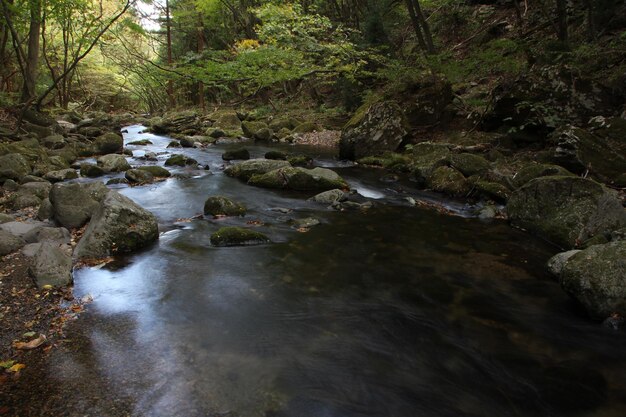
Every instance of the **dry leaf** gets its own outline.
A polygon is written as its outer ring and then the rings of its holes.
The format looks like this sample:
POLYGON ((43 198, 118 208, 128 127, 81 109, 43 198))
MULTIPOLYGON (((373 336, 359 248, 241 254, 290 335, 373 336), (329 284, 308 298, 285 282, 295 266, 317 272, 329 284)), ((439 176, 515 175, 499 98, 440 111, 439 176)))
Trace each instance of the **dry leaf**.
POLYGON ((40 333, 39 337, 28 342, 17 342, 13 345, 16 349, 29 350, 34 349, 42 345, 46 340, 46 336, 40 333))
POLYGON ((15 364, 8 369, 11 372, 19 372, 20 370, 25 368, 27 366, 24 364, 18 363, 16 364, 15 364))

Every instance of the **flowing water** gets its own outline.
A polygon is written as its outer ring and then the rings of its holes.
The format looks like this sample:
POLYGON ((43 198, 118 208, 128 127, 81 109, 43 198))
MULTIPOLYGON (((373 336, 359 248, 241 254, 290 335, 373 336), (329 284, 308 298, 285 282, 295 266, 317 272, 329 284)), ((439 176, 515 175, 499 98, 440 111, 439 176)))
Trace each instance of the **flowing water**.
MULTIPOLYGON (((41 377, 47 389, 33 388, 43 415, 87 415, 275 417, 560 416, 626 416, 626 336, 587 320, 543 269, 546 261, 556 249, 499 221, 487 223, 471 217, 463 203, 447 202, 456 217, 408 205, 406 197, 422 200, 434 199, 403 182, 381 183, 382 171, 366 170, 333 161, 333 151, 289 147, 285 149, 313 154, 317 165, 335 168, 358 192, 376 202, 371 210, 339 212, 305 201, 312 195, 255 188, 221 174, 221 155, 228 144, 201 149, 167 150, 192 156, 211 170, 176 169, 176 176, 160 183, 135 187, 122 187, 118 190, 157 215, 162 233, 156 245, 101 269, 87 268, 75 271, 75 296, 93 295, 93 303, 67 330, 68 340, 51 354, 48 370, 41 377), (254 227, 270 236, 272 244, 251 247, 215 248, 209 243, 209 235, 223 225, 254 227), (244 218, 212 219, 198 218, 206 198, 219 193, 245 203, 250 211, 244 218), (290 225, 289 219, 316 217, 322 223, 303 234, 290 225)), ((146 147, 129 146, 138 157, 145 151, 165 152, 169 138, 140 133, 141 127, 130 127, 125 141, 149 138, 154 144, 146 147)), ((247 145, 254 157, 261 157, 269 147, 247 145)), ((157 163, 161 165, 168 154, 161 154, 157 163)), ((129 157, 132 164, 146 163, 129 157)))

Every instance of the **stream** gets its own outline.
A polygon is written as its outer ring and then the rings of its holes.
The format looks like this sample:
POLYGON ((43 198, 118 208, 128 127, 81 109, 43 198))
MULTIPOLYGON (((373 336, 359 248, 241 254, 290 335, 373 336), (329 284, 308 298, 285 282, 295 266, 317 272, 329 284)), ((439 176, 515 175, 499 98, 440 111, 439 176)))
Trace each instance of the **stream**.
POLYGON ((218 145, 200 149, 165 149, 171 138, 144 133, 142 126, 130 126, 124 143, 149 138, 151 146, 126 146, 134 152, 130 164, 162 164, 171 153, 184 153, 210 169, 175 168, 170 179, 145 186, 112 186, 158 216, 161 234, 158 243, 139 253, 123 257, 103 268, 85 268, 74 271, 75 295, 94 297, 82 315, 67 327, 65 344, 51 352, 41 385, 32 388, 33 401, 41 402, 42 415, 111 416, 341 417, 589 416, 616 417, 626 416, 626 335, 588 320, 545 271, 545 263, 558 249, 499 220, 485 222, 471 215, 471 208, 460 202, 443 201, 451 215, 407 203, 407 196, 417 201, 442 201, 440 197, 420 191, 404 180, 391 183, 381 181, 384 171, 356 167, 333 159, 336 151, 302 146, 243 144, 257 158, 269 149, 311 154, 317 166, 333 168, 375 205, 367 211, 336 211, 306 200, 314 194, 258 189, 223 174, 221 154, 234 145, 218 145), (252 227, 268 235, 273 243, 259 246, 216 248, 209 243, 210 234, 225 225, 252 227), (241 218, 198 218, 209 195, 225 195, 248 206, 248 214, 241 218), (290 220, 315 216, 322 223, 303 233, 290 225, 290 220), (137 159, 146 152, 158 152, 158 162, 137 159))

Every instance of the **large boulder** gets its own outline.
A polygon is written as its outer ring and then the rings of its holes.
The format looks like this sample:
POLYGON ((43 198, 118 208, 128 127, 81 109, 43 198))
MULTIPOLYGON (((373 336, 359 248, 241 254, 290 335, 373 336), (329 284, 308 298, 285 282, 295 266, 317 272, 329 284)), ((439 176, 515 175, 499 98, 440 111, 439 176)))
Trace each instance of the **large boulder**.
POLYGON ((181 167, 193 165, 197 165, 198 162, 194 159, 181 154, 175 154, 171 156, 164 162, 165 166, 181 166, 181 167))
POLYGON ((84 163, 80 165, 80 172, 81 176, 93 178, 102 176, 106 173, 104 169, 102 167, 92 164, 88 163, 84 163))
POLYGON ((252 176, 248 181, 248 184, 263 187, 269 188, 288 189, 301 191, 320 190, 329 190, 339 188, 344 189, 349 188, 347 183, 335 172, 329 169, 321 168, 308 169, 299 167, 285 167, 262 174, 252 176))
POLYGON ((145 171, 151 174, 152 176, 157 177, 164 178, 169 177, 172 175, 171 174, 168 170, 164 168, 159 166, 152 165, 150 166, 142 166, 137 168, 138 170, 145 171))
POLYGON ((226 197, 222 196, 211 196, 205 201, 204 208, 204 214, 215 216, 243 216, 246 212, 246 208, 243 204, 235 202, 226 197))
POLYGON ((109 154, 97 158, 97 164, 106 172, 120 172, 125 171, 132 168, 124 155, 114 154, 109 154))
POLYGON ((49 181, 54 183, 55 182, 59 182, 67 180, 74 179, 78 178, 78 174, 75 170, 71 168, 55 171, 51 171, 45 174, 44 178, 49 181))
MULTIPOLYGON (((626 173, 626 120, 619 118, 609 118, 597 117, 592 120, 589 130, 568 126, 558 130, 553 135, 551 139, 556 146, 553 157, 555 162, 566 167, 573 172, 582 173, 587 170, 596 177, 604 181, 614 182, 620 176, 626 173)), ((626 186, 626 184, 617 184, 621 186, 626 186)))
POLYGON ((566 169, 558 165, 534 163, 530 163, 519 170, 514 176, 512 180, 513 184, 516 188, 521 186, 536 178, 548 176, 575 176, 566 169))
POLYGON ((417 181, 418 185, 425 186, 428 180, 436 168, 443 166, 448 164, 451 155, 450 146, 449 144, 444 144, 428 142, 422 142, 413 146, 411 159, 412 161, 411 166, 413 178, 417 181))
POLYGON ((441 166, 436 168, 428 179, 427 183, 430 188, 435 191, 444 193, 453 196, 461 197, 466 195, 470 190, 469 183, 462 173, 451 167, 445 166, 441 166))
POLYGON ((125 172, 125 178, 131 183, 139 184, 144 183, 149 183, 154 180, 154 176, 149 172, 144 170, 134 169, 130 169, 125 172))
POLYGON ((512 224, 526 229, 562 247, 569 248, 579 246, 589 239, 597 235, 610 232, 626 225, 626 213, 615 193, 595 182, 584 178, 564 176, 549 176, 537 178, 529 182, 513 193, 507 202, 507 211, 512 224))
POLYGON ((124 253, 131 252, 146 246, 158 239, 158 226, 156 218, 153 214, 144 209, 128 198, 110 189, 105 198, 94 214, 83 236, 76 247, 75 252, 75 258, 101 258, 117 253, 124 253))
POLYGON ((440 76, 436 76, 429 74, 424 76, 407 87, 402 93, 401 99, 403 111, 410 126, 414 127, 434 125, 441 121, 445 114, 447 106, 452 103, 454 96, 451 84, 448 80, 440 76))
POLYGON ((594 245, 582 251, 572 254, 565 261, 558 274, 559 281, 564 290, 571 296, 582 304, 591 316, 598 319, 603 319, 615 313, 626 317, 626 240, 620 240, 601 245, 594 245))
POLYGON ((112 132, 110 133, 106 133, 97 137, 94 142, 98 154, 110 154, 120 152, 123 150, 123 140, 122 136, 112 132))
POLYGON ((481 174, 489 170, 490 166, 489 162, 481 156, 468 153, 461 153, 459 154, 452 154, 450 157, 450 166, 461 172, 464 176, 468 177, 481 174))
POLYGON ((225 151, 222 155, 222 159, 226 161, 237 160, 249 160, 250 158, 250 152, 245 148, 237 148, 239 149, 234 149, 225 151))
POLYGON ((379 155, 391 151, 396 151, 408 132, 407 122, 400 106, 395 101, 384 101, 362 106, 342 130, 340 142, 340 158, 353 160, 369 156, 379 155))
POLYGON ((49 197, 52 207, 52 217, 60 224, 68 229, 77 228, 83 226, 92 216, 109 191, 105 185, 99 182, 84 184, 75 183, 71 184, 55 184, 50 191, 49 197))
POLYGON ((346 194, 343 190, 339 189, 330 189, 332 190, 325 191, 314 196, 309 199, 311 201, 322 204, 330 205, 337 202, 341 202, 346 200, 346 194))
POLYGON ((43 242, 35 254, 29 270, 37 285, 41 288, 47 285, 55 287, 59 287, 67 285, 72 282, 72 260, 70 255, 71 249, 65 248, 54 242, 43 242))
POLYGON ((7 179, 19 180, 31 172, 31 168, 27 159, 22 154, 14 153, 0 156, 0 183, 7 179))
POLYGON ((254 175, 264 174, 273 170, 291 166, 287 161, 278 160, 256 159, 253 159, 235 164, 228 167, 224 170, 225 174, 242 180, 247 181, 254 175))

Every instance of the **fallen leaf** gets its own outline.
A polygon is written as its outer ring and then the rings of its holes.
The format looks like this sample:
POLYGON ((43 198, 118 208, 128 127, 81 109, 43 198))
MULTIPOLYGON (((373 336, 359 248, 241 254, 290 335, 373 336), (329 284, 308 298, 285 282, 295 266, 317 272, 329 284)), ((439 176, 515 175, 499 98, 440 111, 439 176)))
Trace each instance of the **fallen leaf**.
POLYGON ((4 368, 6 369, 11 367, 14 365, 15 361, 11 360, 7 360, 7 361, 0 362, 0 368, 4 368))
POLYGON ((40 333, 39 337, 28 342, 17 342, 13 345, 16 349, 29 350, 34 349, 42 345, 46 340, 46 336, 40 333))
POLYGON ((18 363, 16 364, 15 364, 8 369, 11 372, 19 372, 20 370, 25 368, 27 366, 24 364, 18 363))
POLYGON ((36 332, 30 331, 31 332, 27 332, 23 334, 23 337, 26 338, 31 338, 35 336, 36 334, 36 332))

